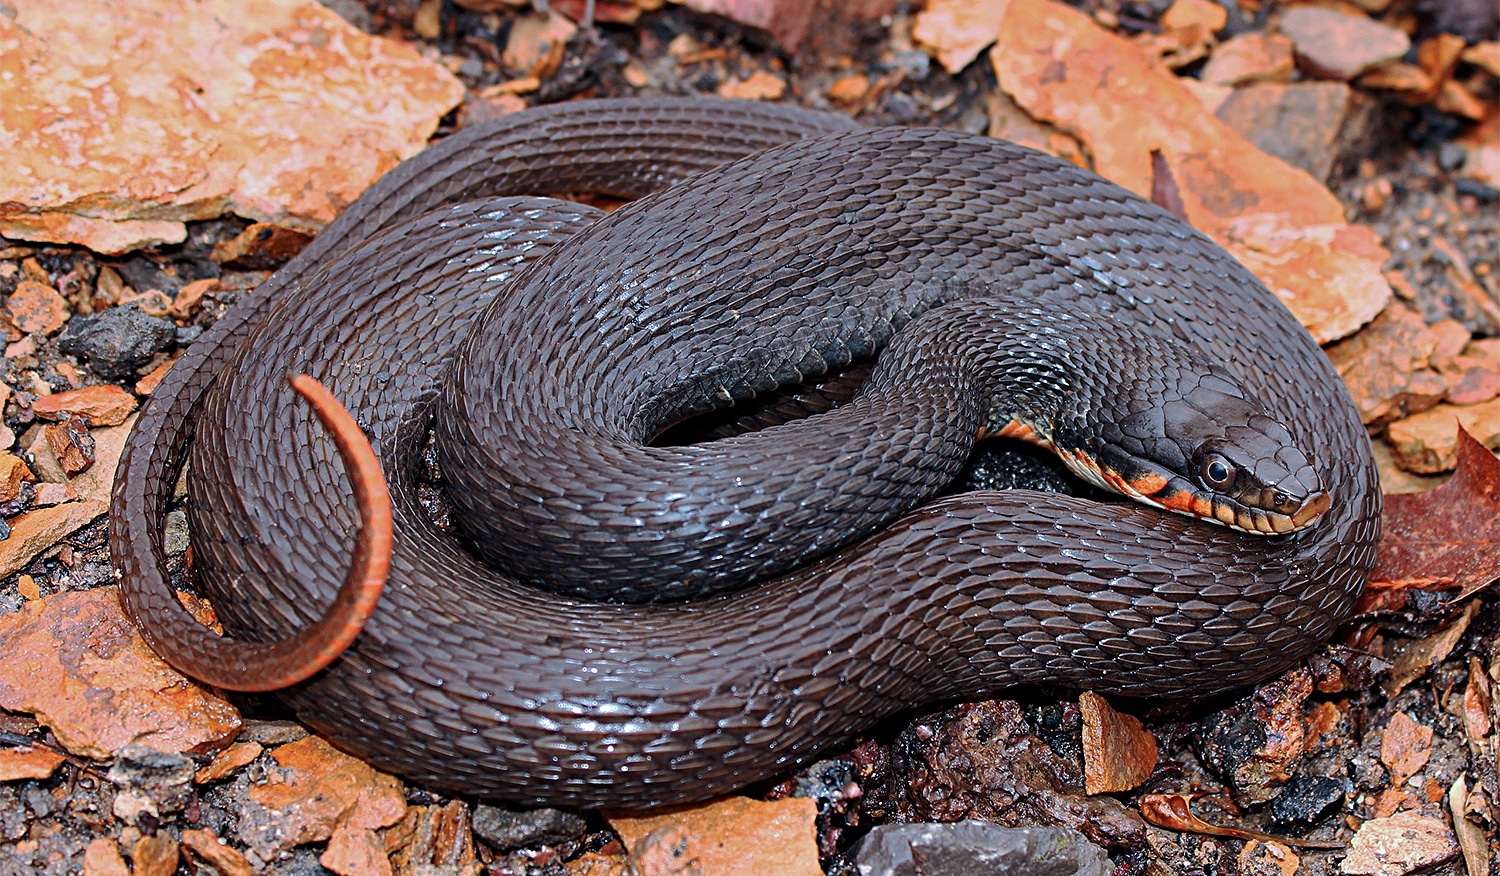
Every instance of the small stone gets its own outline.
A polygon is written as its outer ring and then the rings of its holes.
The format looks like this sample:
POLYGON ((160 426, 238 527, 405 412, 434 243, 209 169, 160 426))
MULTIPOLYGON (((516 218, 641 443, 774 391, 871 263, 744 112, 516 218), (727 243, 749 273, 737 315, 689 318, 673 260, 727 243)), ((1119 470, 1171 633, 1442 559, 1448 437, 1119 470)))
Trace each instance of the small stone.
POLYGON ((587 822, 577 814, 555 809, 511 810, 480 803, 473 813, 473 832, 497 851, 507 851, 544 845, 553 845, 582 836, 587 831, 587 822))
POLYGON ((384 847, 396 872, 404 874, 421 871, 429 866, 442 873, 469 874, 478 869, 472 825, 468 806, 463 800, 450 800, 446 805, 410 806, 400 822, 384 832, 384 847))
POLYGON ((778 100, 785 94, 786 84, 784 79, 768 71, 758 70, 745 80, 730 80, 719 87, 718 92, 720 97, 735 99, 758 100, 778 100))
POLYGON ((1400 787, 1424 767, 1431 758, 1434 733, 1432 728, 1415 722, 1404 712, 1396 712, 1388 722, 1382 736, 1380 748, 1380 759, 1390 772, 1392 787, 1400 787))
POLYGON ((176 872, 179 858, 179 843, 164 832, 153 835, 143 836, 135 843, 132 852, 133 876, 171 876, 176 872))
POLYGON ((1453 404, 1465 405, 1482 403, 1500 395, 1500 338, 1485 338, 1472 341, 1457 355, 1444 356, 1435 352, 1433 357, 1439 371, 1448 382, 1449 390, 1446 401, 1453 404))
MULTIPOLYGON (((238 270, 273 270, 297 255, 313 239, 307 232, 266 223, 255 223, 248 227, 233 239, 216 243, 210 255, 213 261, 226 267, 238 270)), ((186 317, 190 305, 197 306, 193 300, 186 300, 180 306, 175 298, 170 308, 177 315, 186 317)), ((206 284, 194 293, 199 300, 207 289, 217 285, 217 280, 198 281, 206 284)), ((184 286, 178 297, 189 288, 184 286)))
POLYGON ((45 426, 43 431, 48 447, 68 478, 72 478, 88 470, 95 463, 95 443, 88 431, 86 423, 81 418, 69 417, 61 422, 45 426))
POLYGON ((91 367, 95 374, 108 381, 123 382, 133 377, 136 369, 150 361, 153 355, 170 348, 176 339, 177 327, 173 322, 149 316, 133 304, 108 309, 90 316, 80 316, 73 319, 57 340, 59 351, 65 354, 77 356, 91 367))
POLYGON ((31 575, 24 574, 17 577, 17 591, 24 599, 29 601, 39 599, 41 595, 39 586, 31 575))
POLYGON ((46 779, 67 759, 64 755, 38 744, 13 748, 0 749, 0 783, 25 779, 46 779))
POLYGON ((0 452, 0 503, 11 502, 20 496, 23 484, 33 483, 37 480, 30 469, 20 457, 8 452, 0 452))
POLYGON ((1158 760, 1158 745, 1154 736, 1136 717, 1115 711, 1103 697, 1087 691, 1078 699, 1082 716, 1085 790, 1089 795, 1133 790, 1149 778, 1158 760))
POLYGON ((1358 78, 1358 85, 1363 88, 1394 91, 1406 96, 1414 96, 1426 93, 1436 88, 1431 77, 1419 67, 1399 61, 1394 61, 1378 67, 1358 78))
POLYGON ((1345 800, 1346 793, 1345 782, 1332 778, 1320 776, 1296 775, 1286 784, 1279 795, 1271 802, 1270 813, 1274 822, 1281 826, 1302 829, 1309 829, 1318 822, 1339 809, 1345 800))
POLYGON ((218 288, 219 282, 217 278, 205 278, 188 282, 174 295, 170 309, 170 315, 179 319, 185 319, 191 317, 200 308, 203 297, 210 292, 218 288))
POLYGON ((6 311, 12 321, 20 331, 29 334, 38 332, 49 335, 59 329, 67 322, 70 311, 66 299, 50 286, 30 280, 24 280, 18 284, 6 303, 6 311))
POLYGON ((1400 813, 1387 818, 1372 819, 1361 825, 1349 845, 1348 852, 1339 869, 1349 876, 1402 876, 1415 870, 1450 860, 1459 854, 1459 848, 1452 832, 1442 820, 1411 813, 1400 813))
POLYGON ((1205 83, 1220 85, 1239 85, 1252 82, 1290 82, 1295 67, 1292 41, 1284 35, 1251 31, 1231 38, 1216 48, 1200 73, 1200 80, 1205 83))
POLYGON ((1007 828, 981 821, 965 821, 943 824, 888 824, 875 827, 858 845, 854 854, 857 872, 863 876, 961 876, 980 873, 990 876, 1103 876, 1114 872, 1104 849, 1088 841, 1080 832, 1057 828, 1007 828))
POLYGON ((1457 462, 1457 428, 1460 423, 1479 442, 1492 449, 1500 446, 1500 398, 1473 405, 1456 405, 1444 403, 1430 409, 1392 423, 1388 426, 1386 436, 1397 464, 1409 471, 1421 474, 1432 474, 1452 470, 1457 462))
POLYGON ((1221 5, 1210 0, 1175 0, 1171 7, 1163 14, 1160 23, 1164 28, 1175 29, 1200 26, 1211 32, 1216 32, 1224 28, 1227 22, 1228 11, 1221 5))
POLYGON ((137 405, 135 398, 127 391, 114 384, 102 384, 40 397, 32 405, 33 412, 43 419, 58 420, 65 414, 75 414, 81 416, 91 426, 110 426, 122 424, 137 405))
POLYGON ((1319 6, 1296 6, 1284 11, 1280 23, 1280 31, 1292 40, 1298 57, 1309 72, 1321 78, 1348 80, 1390 61, 1400 59, 1410 49, 1410 38, 1401 31, 1359 15, 1319 6))
POLYGON ((116 751, 116 761, 109 769, 107 777, 114 786, 151 802, 150 812, 157 817, 164 813, 181 811, 191 795, 190 784, 195 771, 191 762, 179 753, 159 751, 147 745, 131 742, 116 751))
POLYGON ((848 105, 857 103, 865 96, 869 89, 869 80, 865 75, 853 74, 841 77, 833 82, 829 87, 828 94, 829 99, 837 103, 848 105))
POLYGON ((1215 114, 1231 128, 1263 150, 1304 171, 1319 181, 1328 180, 1342 151, 1346 151, 1348 144, 1361 142, 1371 108, 1369 101, 1343 82, 1301 82, 1288 84, 1259 83, 1239 87, 1218 109, 1215 114))
POLYGON ((260 744, 253 742, 237 742, 215 756, 209 764, 195 772, 193 781, 198 784, 205 784, 222 778, 255 760, 264 750, 260 744))
POLYGON ((254 872, 254 868, 245 856, 227 844, 210 830, 202 829, 189 829, 183 831, 181 838, 181 847, 210 866, 220 876, 251 876, 254 872))
POLYGON ((514 73, 541 79, 551 78, 562 58, 567 43, 577 31, 577 25, 555 11, 521 16, 514 20, 501 59, 503 66, 514 73))
POLYGON ((119 851, 119 847, 115 840, 107 837, 96 837, 86 847, 83 864, 83 876, 130 876, 130 871, 119 851))
POLYGON ((1292 772, 1306 754, 1306 731, 1302 718, 1302 704, 1313 691, 1311 674, 1299 668, 1259 685, 1251 696, 1206 718, 1195 741, 1200 760, 1208 770, 1230 785, 1235 799, 1244 805, 1256 805, 1271 800, 1291 778, 1292 772))

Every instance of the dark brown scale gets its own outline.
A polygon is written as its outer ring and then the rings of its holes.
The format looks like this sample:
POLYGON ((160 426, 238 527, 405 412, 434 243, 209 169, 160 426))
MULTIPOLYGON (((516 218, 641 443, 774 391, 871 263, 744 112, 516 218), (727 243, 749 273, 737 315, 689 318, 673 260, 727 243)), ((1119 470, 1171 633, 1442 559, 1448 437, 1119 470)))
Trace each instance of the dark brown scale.
MULTIPOLYGON (((705 799, 805 763, 880 717, 914 705, 1040 682, 1139 696, 1211 693, 1282 670, 1306 653, 1346 615, 1373 560, 1380 504, 1366 434, 1326 358, 1275 297, 1208 240, 1122 190, 1060 162, 1007 144, 938 131, 883 131, 812 140, 713 173, 611 215, 537 199, 499 198, 409 218, 455 201, 586 188, 631 197, 776 144, 847 127, 844 121, 781 108, 699 101, 579 102, 518 115, 450 139, 395 170, 177 364, 143 415, 121 466, 112 537, 127 605, 155 647, 184 669, 227 659, 174 605, 160 558, 160 517, 192 424, 193 537, 205 587, 236 637, 274 641, 318 619, 341 580, 357 523, 334 448, 283 381, 290 368, 322 379, 366 427, 390 479, 397 530, 391 584, 363 635, 330 669, 284 695, 301 717, 346 749, 419 782, 527 803, 628 806, 705 799), (695 459, 705 484, 745 475, 727 467, 769 453, 778 432, 799 435, 786 457, 799 470, 769 474, 732 503, 755 511, 750 535, 620 552, 627 569, 690 569, 692 544, 769 544, 759 570, 729 562, 706 578, 758 575, 826 546, 798 543, 801 509, 843 491, 857 531, 941 482, 994 412, 971 397, 924 395, 925 420, 903 419, 900 388, 975 380, 974 348, 1012 364, 1031 354, 1017 336, 1032 332, 1061 352, 1026 367, 1057 369, 1067 387, 1042 399, 1080 398, 1079 424, 1116 419, 1110 387, 1122 378, 1211 362, 1261 400, 1317 463, 1334 505, 1318 523, 1289 537, 1259 538, 1144 507, 1022 491, 965 494, 929 504, 833 554, 740 594, 682 605, 608 605, 543 594, 483 565, 428 521, 417 501, 416 464, 435 403, 448 478, 528 479, 537 503, 490 496, 544 531, 508 557, 510 523, 499 523, 501 561, 526 573, 536 552, 559 553, 584 583, 609 576, 586 564, 622 543, 609 504, 649 521, 637 502, 672 503, 649 469, 623 481, 597 482, 553 458, 599 445, 618 458, 684 416, 870 355, 910 322, 910 365, 883 356, 862 398, 826 416, 648 458, 695 459), (481 319, 497 347, 478 339, 447 393, 439 385, 479 308, 498 294, 507 299, 481 319), (884 462, 853 474, 830 473, 819 441, 884 462), (832 443, 814 430, 853 414, 871 418, 832 443), (988 308, 1004 318, 965 340, 951 338, 988 308), (917 485, 896 500, 882 491, 898 470, 917 485), (515 284, 495 279, 540 254, 544 260, 515 284), (470 431, 497 441, 481 452, 451 440, 470 431), (1250 326, 1266 350, 1243 347, 1250 326)), ((1115 404, 1140 404, 1131 393, 1171 391, 1165 378, 1135 383, 1115 404)))

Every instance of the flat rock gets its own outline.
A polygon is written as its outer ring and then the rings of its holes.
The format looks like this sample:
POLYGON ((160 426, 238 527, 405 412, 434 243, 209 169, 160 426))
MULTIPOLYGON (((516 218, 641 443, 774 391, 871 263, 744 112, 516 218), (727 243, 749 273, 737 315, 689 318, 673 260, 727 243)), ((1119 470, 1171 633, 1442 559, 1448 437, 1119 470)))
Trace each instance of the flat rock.
POLYGON ((452 75, 405 44, 365 35, 313 0, 141 0, 125 3, 12 0, 0 20, 0 137, 7 145, 7 171, 0 179, 0 233, 12 239, 81 244, 107 254, 186 239, 186 223, 226 213, 316 232, 382 173, 424 147, 441 117, 462 99, 463 87, 452 75))
POLYGON ((1258 31, 1250 31, 1231 38, 1218 46, 1200 72, 1201 82, 1219 85, 1238 85, 1254 82, 1287 82, 1291 80, 1295 67, 1292 42, 1286 36, 1258 31))
MULTIPOLYGON (((340 826, 355 831, 370 831, 396 824, 406 812, 403 783, 338 750, 314 735, 273 749, 275 779, 253 787, 241 811, 239 823, 240 837, 265 862, 297 845, 329 839, 340 826)), ((344 838, 345 843, 359 843, 365 837, 353 834, 344 838)))
POLYGON ((69 317, 70 312, 66 299, 50 286, 29 280, 22 280, 16 287, 9 297, 5 309, 10 319, 19 330, 25 333, 38 333, 49 335, 62 327, 69 317))
POLYGON ((888 824, 875 827, 855 849, 856 871, 863 876, 968 876, 981 873, 991 876, 1103 876, 1114 872, 1105 851, 1076 831, 1057 828, 1007 828, 981 821, 965 821, 945 824, 888 824))
POLYGON ((1440 337, 1426 326, 1421 317, 1403 305, 1395 304, 1387 308, 1360 333, 1328 348, 1327 352, 1347 387, 1366 425, 1382 425, 1432 407, 1448 393, 1448 382, 1429 366, 1440 337))
POLYGON ((34 714, 70 753, 105 760, 130 743, 141 743, 162 752, 213 751, 231 741, 241 728, 238 712, 220 695, 195 685, 156 656, 121 610, 117 590, 112 586, 90 590, 66 592, 25 603, 19 612, 0 615, 0 652, 8 656, 0 665, 0 708, 34 714))
POLYGON ((71 533, 92 522, 108 510, 108 501, 95 499, 86 501, 69 502, 26 512, 9 520, 10 536, 0 543, 0 578, 18 572, 44 551, 50 548, 71 533))
POLYGON ((511 810, 480 803, 473 815, 473 832, 499 852, 545 845, 553 845, 582 836, 587 831, 587 822, 578 814, 555 809, 511 810))
POLYGON ((1452 470, 1457 462, 1458 439, 1457 428, 1460 424, 1479 442, 1492 449, 1500 447, 1500 399, 1492 399, 1483 403, 1468 405, 1440 404, 1425 411, 1392 423, 1388 426, 1386 436, 1396 463, 1405 470, 1419 474, 1433 474, 1452 470))
POLYGON ((71 414, 83 417, 90 426, 110 426, 124 423, 137 404, 132 394, 114 384, 102 384, 40 397, 33 403, 32 410, 43 419, 56 420, 64 415, 71 414))
POLYGON ((1400 813, 1387 818, 1371 819, 1360 826, 1350 843, 1348 853, 1340 865, 1341 872, 1354 876, 1400 876, 1418 869, 1452 859, 1460 853, 1452 831, 1444 821, 1411 813, 1400 813))
POLYGON ((1365 16, 1321 6, 1295 6, 1283 12, 1279 24, 1279 30, 1293 41, 1296 53, 1304 68, 1313 75, 1322 78, 1349 80, 1388 62, 1401 58, 1410 48, 1410 39, 1404 32, 1372 20, 1365 16))
POLYGON ((780 876, 821 876, 815 833, 816 804, 809 798, 787 798, 765 803, 736 795, 710 804, 658 815, 636 817, 616 816, 607 818, 625 844, 632 864, 641 872, 658 873, 679 872, 671 867, 674 863, 696 858, 701 872, 734 876, 751 876, 774 873, 780 876))
POLYGON ((1329 179, 1341 154, 1364 140, 1373 106, 1370 100, 1343 82, 1301 82, 1289 84, 1259 83, 1239 87, 1216 109, 1217 118, 1262 150, 1304 171, 1318 181, 1329 179))
POLYGON ((1189 222, 1212 237, 1255 273, 1291 310, 1321 344, 1348 335, 1379 313, 1393 293, 1381 271, 1388 256, 1374 231, 1346 223, 1342 204, 1313 177, 1260 150, 1213 117, 1205 117, 1199 97, 1140 48, 1102 28, 1081 12, 1053 0, 1011 0, 990 58, 1000 87, 1034 117, 1080 139, 1093 157, 1093 170, 1147 198, 1152 193, 1152 153, 1158 151, 1174 174, 1189 222))
POLYGON ((0 783, 25 779, 46 779, 67 759, 63 754, 38 745, 0 749, 0 783))
POLYGON ((956 74, 975 60, 981 52, 995 41, 1006 12, 1005 3, 977 2, 970 0, 931 0, 923 11, 917 14, 912 34, 916 42, 932 51, 943 68, 950 73, 956 74))

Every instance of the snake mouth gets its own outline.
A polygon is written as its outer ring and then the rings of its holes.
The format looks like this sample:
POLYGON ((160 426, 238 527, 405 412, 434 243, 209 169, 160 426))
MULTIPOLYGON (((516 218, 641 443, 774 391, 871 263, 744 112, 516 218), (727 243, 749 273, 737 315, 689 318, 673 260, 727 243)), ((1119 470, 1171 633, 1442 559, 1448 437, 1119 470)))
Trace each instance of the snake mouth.
POLYGON ((1145 468, 1128 476, 1100 462, 1086 451, 1075 450, 1061 455, 1069 468, 1091 483, 1151 506, 1221 525, 1247 534, 1269 536, 1290 534, 1314 524, 1331 506, 1331 495, 1325 490, 1317 490, 1296 502, 1289 502, 1285 493, 1272 490, 1257 490, 1250 494, 1235 496, 1205 492, 1184 477, 1169 472, 1145 468))

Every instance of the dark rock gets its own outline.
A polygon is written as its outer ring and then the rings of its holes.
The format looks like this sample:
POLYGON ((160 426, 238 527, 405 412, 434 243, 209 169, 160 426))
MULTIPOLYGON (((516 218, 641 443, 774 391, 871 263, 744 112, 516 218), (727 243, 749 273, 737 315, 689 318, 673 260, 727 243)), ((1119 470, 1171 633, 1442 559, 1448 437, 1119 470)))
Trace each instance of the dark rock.
POLYGON ((1323 776, 1298 775, 1291 779, 1271 804, 1270 813, 1273 820, 1277 825, 1292 828, 1309 828, 1342 806, 1346 793, 1346 781, 1323 776))
POLYGON ((102 379, 119 382, 132 378, 136 369, 148 362, 154 354, 169 349, 176 340, 177 328, 172 321, 146 315, 135 302, 91 315, 73 317, 58 339, 58 350, 64 354, 75 356, 86 363, 102 379))
POLYGON ((130 743, 117 752, 115 762, 108 771, 107 777, 114 786, 154 802, 158 813, 180 811, 191 796, 191 782, 197 767, 181 754, 161 752, 140 743, 130 743))
POLYGON ((156 289, 172 296, 184 285, 184 281, 170 274, 155 262, 143 256, 137 255, 123 262, 115 263, 111 265, 132 288, 139 292, 156 289))
POLYGON ((587 831, 587 824, 584 818, 576 814, 554 809, 541 809, 517 811, 481 804, 476 807, 473 817, 473 832, 499 852, 545 845, 553 845, 580 837, 587 831))
POLYGON ((1320 182, 1325 182, 1356 158, 1365 154, 1372 127, 1375 103, 1343 82, 1299 82, 1286 84, 1258 83, 1238 88, 1216 110, 1216 116, 1259 148, 1308 173, 1320 182))
POLYGON ((1005 828, 985 822, 967 821, 959 823, 886 825, 876 828, 860 842, 855 854, 856 870, 863 876, 966 876, 974 874, 1024 874, 1028 876, 1104 876, 1111 871, 1105 851, 1076 831, 1054 828, 1005 828))
POLYGON ((1112 798, 1085 795, 1081 762, 1060 756, 1045 742, 1032 733, 1018 704, 1011 701, 991 701, 963 705, 919 720, 900 734, 891 746, 889 778, 884 782, 866 785, 866 807, 899 822, 953 822, 975 818, 1009 827, 1050 826, 1079 830, 1093 842, 1114 850, 1142 845, 1147 827, 1141 817, 1112 798))

